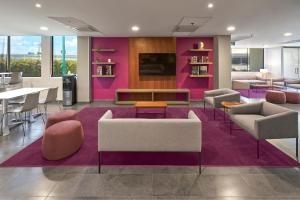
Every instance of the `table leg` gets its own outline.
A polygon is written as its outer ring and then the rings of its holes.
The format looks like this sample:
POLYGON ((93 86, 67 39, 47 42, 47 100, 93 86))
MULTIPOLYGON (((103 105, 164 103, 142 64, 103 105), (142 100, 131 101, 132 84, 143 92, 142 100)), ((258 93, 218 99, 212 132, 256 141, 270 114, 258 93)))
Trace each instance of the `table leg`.
POLYGON ((224 107, 224 122, 226 118, 226 107, 224 107))
POLYGON ((2 123, 3 123, 2 126, 2 136, 5 136, 9 134, 10 132, 8 122, 8 117, 7 113, 8 105, 8 101, 7 99, 3 99, 2 102, 2 116, 3 114, 2 118, 3 116, 2 123))
POLYGON ((164 118, 167 118, 167 108, 165 106, 164 111, 164 118))

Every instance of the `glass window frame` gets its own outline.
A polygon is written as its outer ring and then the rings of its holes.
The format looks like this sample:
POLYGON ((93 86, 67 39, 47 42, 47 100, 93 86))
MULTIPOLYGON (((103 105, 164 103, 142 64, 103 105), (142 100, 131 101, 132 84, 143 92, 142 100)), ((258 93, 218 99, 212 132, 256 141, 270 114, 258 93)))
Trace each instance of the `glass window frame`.
MULTIPOLYGON (((55 62, 54 57, 55 57, 54 48, 54 37, 56 36, 51 36, 51 77, 56 78, 62 77, 61 75, 59 76, 55 76, 54 73, 54 66, 55 62)), ((76 58, 76 76, 77 74, 77 56, 76 58)), ((78 40, 78 36, 76 35, 71 35, 75 37, 76 36, 78 40)), ((77 50, 78 52, 78 48, 77 46, 77 50)), ((60 36, 59 34, 58 36, 60 36)))

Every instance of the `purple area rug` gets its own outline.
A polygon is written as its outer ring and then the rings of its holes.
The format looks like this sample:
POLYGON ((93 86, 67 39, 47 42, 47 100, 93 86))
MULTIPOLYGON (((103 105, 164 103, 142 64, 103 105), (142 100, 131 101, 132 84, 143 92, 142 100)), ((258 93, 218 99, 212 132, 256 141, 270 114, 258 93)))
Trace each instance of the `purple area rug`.
MULTIPOLYGON (((192 109, 202 121, 203 128, 202 139, 203 137, 202 163, 207 166, 279 166, 283 167, 296 166, 300 166, 297 162, 266 141, 261 141, 261 146, 260 159, 256 159, 256 140, 251 136, 242 130, 235 130, 232 135, 229 135, 229 130, 228 121, 223 121, 223 111, 217 111, 217 120, 213 121, 213 113, 211 109, 207 109, 205 113, 202 108, 190 108, 186 107, 182 108, 173 107, 167 109, 167 118, 182 118, 187 116, 187 112, 192 109)), ((135 114, 135 109, 132 107, 120 107, 118 108, 86 108, 81 111, 79 116, 84 128, 85 138, 82 148, 75 154, 65 159, 57 161, 48 161, 42 158, 41 151, 41 138, 30 145, 1 164, 2 167, 47 166, 97 166, 98 162, 97 145, 97 122, 106 110, 111 109, 115 117, 121 118, 128 117, 133 117, 135 114)), ((139 152, 131 153, 108 152, 103 154, 103 163, 107 165, 197 165, 197 154, 193 153, 163 153, 139 152)))

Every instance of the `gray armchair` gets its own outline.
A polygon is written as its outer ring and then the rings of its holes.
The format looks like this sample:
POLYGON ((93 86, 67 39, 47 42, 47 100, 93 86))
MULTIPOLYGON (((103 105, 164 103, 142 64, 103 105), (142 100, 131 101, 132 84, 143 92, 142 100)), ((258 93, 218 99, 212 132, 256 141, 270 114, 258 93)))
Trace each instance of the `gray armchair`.
MULTIPOLYGON (((298 112, 267 102, 260 102, 258 103, 254 103, 241 105, 230 108, 230 116, 231 120, 245 130, 254 137, 257 141, 257 156, 259 159, 259 140, 266 139, 275 139, 292 138, 296 138, 296 157, 298 157, 298 112)), ((230 122, 230 134, 232 131, 232 126, 230 122)))
POLYGON ((225 89, 218 89, 207 91, 204 92, 204 111, 206 107, 206 103, 210 105, 210 106, 214 108, 214 120, 215 118, 215 114, 216 108, 221 108, 223 107, 221 104, 222 101, 235 101, 240 102, 240 92, 239 92, 229 89, 223 88, 225 89))

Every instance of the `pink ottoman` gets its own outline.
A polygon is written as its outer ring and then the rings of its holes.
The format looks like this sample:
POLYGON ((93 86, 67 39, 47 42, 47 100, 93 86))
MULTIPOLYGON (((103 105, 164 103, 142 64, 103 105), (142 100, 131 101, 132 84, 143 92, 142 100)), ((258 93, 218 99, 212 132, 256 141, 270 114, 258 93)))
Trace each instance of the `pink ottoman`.
POLYGON ((300 94, 298 92, 288 91, 284 91, 285 95, 286 95, 286 99, 287 103, 298 104, 300 103, 300 94))
POLYGON ((84 136, 82 126, 80 122, 76 120, 70 120, 66 121, 59 122, 51 126, 45 130, 42 141, 42 151, 43 157, 49 160, 58 160, 69 156, 78 151, 82 144, 84 136))
POLYGON ((266 101, 272 103, 278 104, 282 104, 286 103, 286 97, 285 93, 281 91, 269 90, 267 91, 266 92, 266 101))
POLYGON ((47 120, 46 127, 45 127, 46 129, 52 125, 56 123, 68 120, 77 120, 78 111, 74 110, 65 110, 67 111, 63 111, 55 113, 49 116, 47 120))

